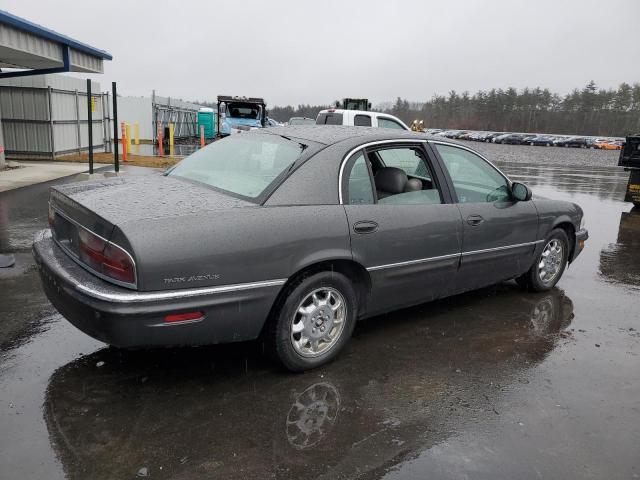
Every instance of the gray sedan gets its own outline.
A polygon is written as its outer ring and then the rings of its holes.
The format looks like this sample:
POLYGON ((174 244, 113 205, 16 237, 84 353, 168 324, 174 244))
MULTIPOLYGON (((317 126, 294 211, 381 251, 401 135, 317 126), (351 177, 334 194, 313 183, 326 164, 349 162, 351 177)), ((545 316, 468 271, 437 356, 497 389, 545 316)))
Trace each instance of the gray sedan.
POLYGON ((80 330, 104 342, 121 347, 210 344, 262 338, 275 358, 292 371, 314 368, 335 357, 348 340, 358 319, 513 279, 529 291, 550 290, 558 281, 567 265, 578 256, 587 238, 581 207, 571 203, 532 197, 528 186, 510 180, 477 152, 451 141, 410 132, 359 127, 301 126, 243 133, 215 142, 191 155, 165 173, 52 187, 49 206, 49 228, 38 235, 33 247, 46 294, 57 309, 80 330))

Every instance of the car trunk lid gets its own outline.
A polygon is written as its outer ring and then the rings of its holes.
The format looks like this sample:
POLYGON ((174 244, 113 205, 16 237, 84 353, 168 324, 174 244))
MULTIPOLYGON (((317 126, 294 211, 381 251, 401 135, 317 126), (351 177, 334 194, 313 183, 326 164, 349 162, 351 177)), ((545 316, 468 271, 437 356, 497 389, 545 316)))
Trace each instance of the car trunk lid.
POLYGON ((95 182, 83 182, 52 187, 51 200, 52 206, 70 220, 78 223, 108 240, 115 226, 125 223, 145 219, 156 219, 198 213, 204 211, 224 210, 232 208, 256 206, 256 204, 227 195, 204 185, 175 177, 158 174, 142 176, 122 177, 95 182))

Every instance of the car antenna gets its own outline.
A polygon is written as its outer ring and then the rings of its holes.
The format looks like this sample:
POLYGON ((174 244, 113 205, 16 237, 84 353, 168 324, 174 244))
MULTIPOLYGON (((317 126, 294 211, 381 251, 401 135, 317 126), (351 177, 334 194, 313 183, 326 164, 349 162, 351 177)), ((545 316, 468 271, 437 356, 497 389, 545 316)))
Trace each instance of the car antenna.
MULTIPOLYGON (((300 142, 295 142, 298 143, 302 148, 303 151, 305 149, 309 146, 300 142)), ((293 141, 291 138, 281 134, 278 135, 286 140, 293 141)))

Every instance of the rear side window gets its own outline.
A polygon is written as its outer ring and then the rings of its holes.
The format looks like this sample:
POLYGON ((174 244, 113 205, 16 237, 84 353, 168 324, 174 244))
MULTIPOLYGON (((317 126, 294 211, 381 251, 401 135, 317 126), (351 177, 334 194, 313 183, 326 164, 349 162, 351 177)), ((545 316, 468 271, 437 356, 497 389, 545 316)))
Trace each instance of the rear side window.
POLYGON ((371 181, 369 172, 365 158, 362 152, 357 154, 357 155, 351 167, 348 178, 348 204, 374 204, 374 199, 371 181))
POLYGON ((374 176, 374 181, 379 204, 407 205, 414 204, 432 205, 442 203, 442 198, 432 175, 427 161, 420 148, 412 147, 380 149, 376 152, 382 166, 377 169, 374 176))
POLYGON ((355 115, 354 121, 354 125, 356 126, 360 126, 371 127, 372 125, 371 121, 371 117, 368 115, 357 114, 359 115, 355 115))
POLYGON ((343 113, 328 112, 330 113, 322 113, 318 114, 316 121, 317 125, 343 125, 343 113))
POLYGON ((432 181, 432 176, 424 160, 418 150, 406 148, 399 148, 395 149, 388 149, 377 151, 385 166, 400 168, 405 171, 408 176, 413 177, 418 177, 425 180, 432 181))
POLYGON ((378 127, 381 128, 386 128, 399 129, 404 130, 404 127, 394 120, 384 117, 378 117, 378 127))

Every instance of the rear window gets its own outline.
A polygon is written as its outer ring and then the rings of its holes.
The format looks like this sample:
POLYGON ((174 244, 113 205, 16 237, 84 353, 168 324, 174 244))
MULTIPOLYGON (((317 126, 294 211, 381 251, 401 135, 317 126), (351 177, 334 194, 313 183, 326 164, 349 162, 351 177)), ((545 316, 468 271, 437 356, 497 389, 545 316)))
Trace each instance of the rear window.
POLYGON ((212 143, 206 147, 197 151, 183 160, 167 173, 167 175, 193 180, 237 195, 255 199, 267 190, 301 155, 305 146, 277 135, 255 135, 237 134, 212 143))
POLYGON ((316 120, 316 124, 321 125, 343 125, 343 113, 330 112, 328 113, 319 113, 316 120))

